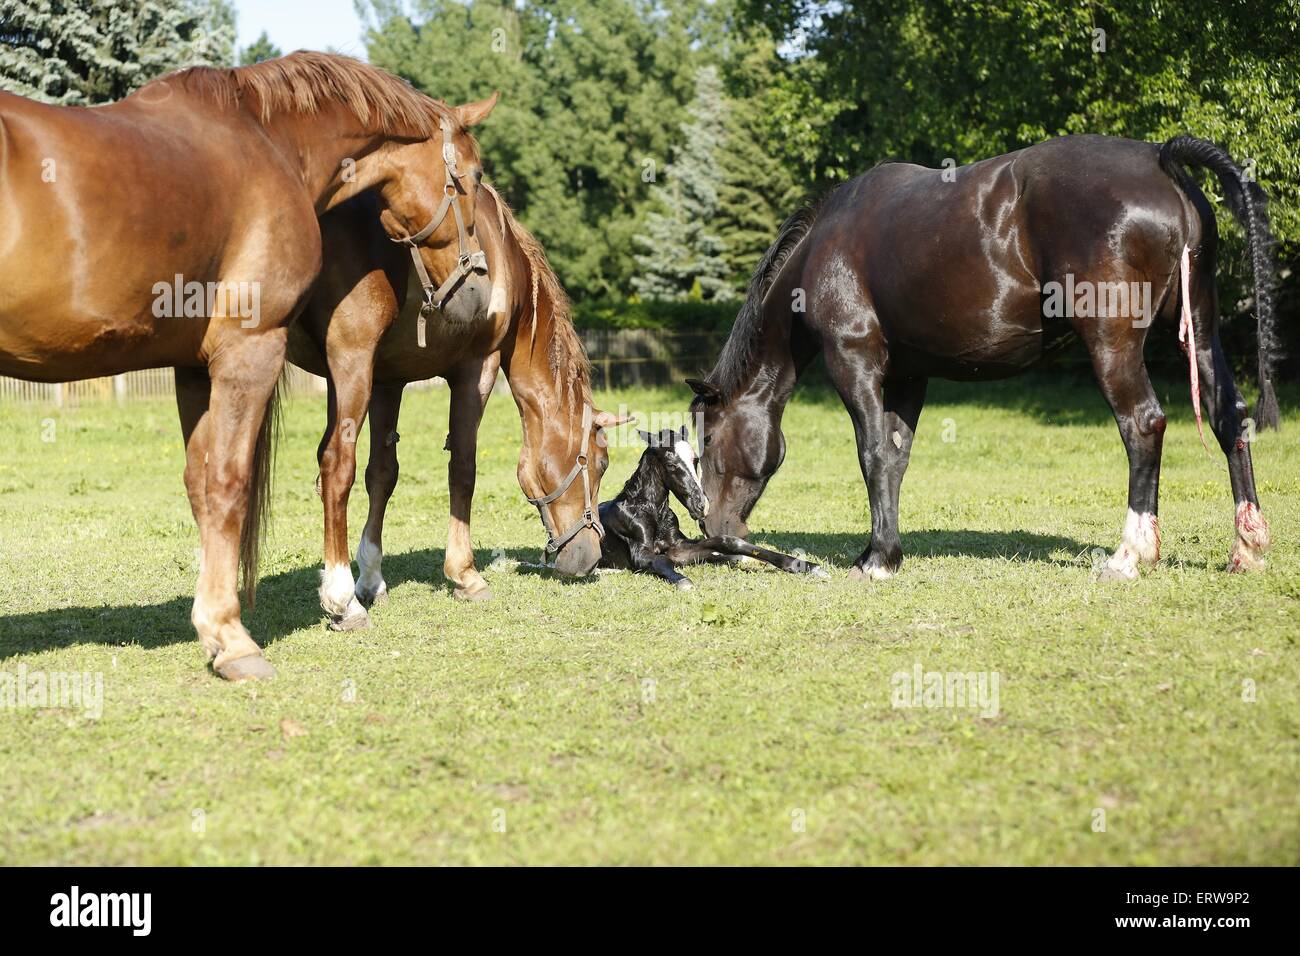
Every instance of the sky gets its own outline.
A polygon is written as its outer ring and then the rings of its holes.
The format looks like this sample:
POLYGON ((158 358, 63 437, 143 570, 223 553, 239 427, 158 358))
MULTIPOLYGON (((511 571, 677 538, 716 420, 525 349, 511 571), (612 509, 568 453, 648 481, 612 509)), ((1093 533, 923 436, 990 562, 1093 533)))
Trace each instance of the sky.
POLYGON ((238 45, 241 49, 250 44, 265 30, 273 43, 285 53, 298 49, 324 50, 331 47, 340 52, 364 58, 365 52, 361 39, 362 28, 352 0, 234 0, 237 13, 238 45))

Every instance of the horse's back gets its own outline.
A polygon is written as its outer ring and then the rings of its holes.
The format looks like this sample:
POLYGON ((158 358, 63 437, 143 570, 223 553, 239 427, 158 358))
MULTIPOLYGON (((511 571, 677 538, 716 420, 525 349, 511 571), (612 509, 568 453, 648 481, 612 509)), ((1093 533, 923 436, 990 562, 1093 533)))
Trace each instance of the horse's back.
POLYGON ((861 280, 861 309, 874 312, 892 349, 930 373, 975 378, 1013 374, 1041 357, 1048 343, 1069 327, 1045 327, 1042 304, 1043 286, 1068 272, 1083 280, 1105 280, 1116 274, 1164 285, 1187 227, 1185 205, 1175 185, 1160 168, 1156 145, 1113 137, 1081 136, 1060 138, 963 167, 943 169, 892 163, 877 167, 833 193, 811 235, 810 266, 813 274, 825 274, 835 261, 847 263, 861 280))

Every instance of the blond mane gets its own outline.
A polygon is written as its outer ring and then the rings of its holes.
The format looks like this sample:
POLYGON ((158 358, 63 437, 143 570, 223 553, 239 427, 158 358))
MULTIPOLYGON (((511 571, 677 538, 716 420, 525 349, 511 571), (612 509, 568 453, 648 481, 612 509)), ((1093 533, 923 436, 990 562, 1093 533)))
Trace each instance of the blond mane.
POLYGON ((570 301, 549 264, 545 251, 533 235, 518 221, 510 207, 494 188, 484 181, 483 186, 492 194, 497 206, 499 223, 518 245, 529 265, 532 304, 531 317, 531 338, 536 341, 539 330, 538 304, 540 288, 552 303, 548 328, 542 329, 543 335, 549 335, 548 357, 551 371, 558 384, 579 389, 580 397, 586 404, 591 404, 590 363, 572 321, 570 301))
POLYGON ((286 56, 238 68, 191 67, 153 82, 177 81, 188 90, 224 105, 249 102, 250 96, 264 124, 277 114, 292 113, 310 116, 335 103, 346 107, 366 129, 384 133, 425 137, 434 135, 445 118, 460 126, 452 110, 444 103, 424 95, 397 76, 347 56, 299 50, 286 56))

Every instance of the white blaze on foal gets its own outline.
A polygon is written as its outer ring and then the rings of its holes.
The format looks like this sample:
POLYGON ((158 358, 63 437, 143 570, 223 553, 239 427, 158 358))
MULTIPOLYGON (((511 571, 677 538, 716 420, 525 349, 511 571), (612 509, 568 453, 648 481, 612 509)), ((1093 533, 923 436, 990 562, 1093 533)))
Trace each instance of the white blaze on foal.
MULTIPOLYGON (((685 439, 678 439, 674 444, 674 451, 678 458, 684 462, 691 474, 695 477, 698 486, 699 480, 699 464, 692 445, 685 439)), ((706 517, 709 512, 709 503, 701 488, 701 496, 704 500, 703 513, 706 517)))
POLYGON ((1158 562, 1160 550, 1160 535, 1157 515, 1149 513, 1137 513, 1130 509, 1127 514, 1122 542, 1113 555, 1107 560, 1101 575, 1104 580, 1122 579, 1135 580, 1138 576, 1138 564, 1153 566, 1158 562))

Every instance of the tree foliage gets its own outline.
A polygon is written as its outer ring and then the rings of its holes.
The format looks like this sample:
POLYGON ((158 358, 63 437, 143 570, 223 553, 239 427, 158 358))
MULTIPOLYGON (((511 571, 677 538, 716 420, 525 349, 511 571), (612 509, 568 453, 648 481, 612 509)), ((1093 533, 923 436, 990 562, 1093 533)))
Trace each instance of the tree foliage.
POLYGON ((0 88, 31 98, 64 105, 89 105, 116 101, 156 77, 186 65, 229 64, 233 58, 234 12, 226 0, 0 0, 0 88))

